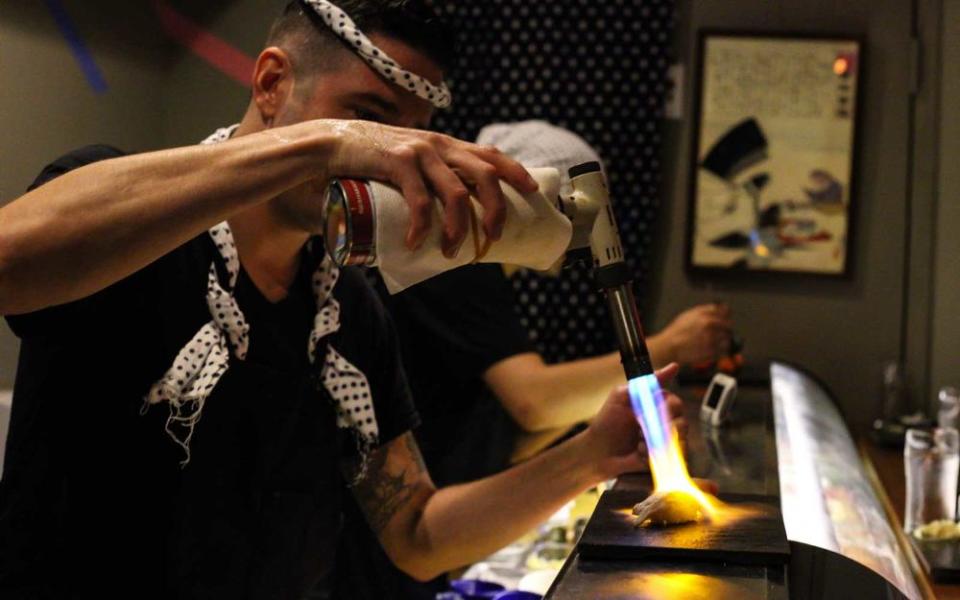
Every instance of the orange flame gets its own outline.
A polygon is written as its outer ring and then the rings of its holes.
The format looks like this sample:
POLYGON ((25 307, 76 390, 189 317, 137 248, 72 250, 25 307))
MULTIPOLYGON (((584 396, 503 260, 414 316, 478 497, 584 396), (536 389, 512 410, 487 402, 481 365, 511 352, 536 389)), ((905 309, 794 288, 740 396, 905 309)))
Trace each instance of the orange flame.
POLYGON ((654 484, 654 491, 663 493, 677 491, 685 493, 694 498, 700 506, 705 516, 712 518, 716 516, 719 505, 719 500, 703 492, 695 483, 689 475, 676 429, 670 424, 671 440, 664 452, 650 452, 650 461, 654 484))
POLYGON ((631 401, 645 437, 648 449, 655 494, 678 491, 691 496, 700 506, 705 516, 712 518, 716 515, 720 505, 719 501, 700 490, 689 476, 678 435, 667 410, 663 392, 656 377, 652 374, 630 380, 628 385, 631 401))

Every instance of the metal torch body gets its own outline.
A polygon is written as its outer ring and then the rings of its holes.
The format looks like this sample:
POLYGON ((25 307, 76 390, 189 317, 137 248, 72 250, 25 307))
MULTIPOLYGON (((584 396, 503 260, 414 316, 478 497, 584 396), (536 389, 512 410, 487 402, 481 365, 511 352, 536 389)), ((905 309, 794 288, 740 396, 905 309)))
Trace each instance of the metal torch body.
POLYGON ((622 365, 628 380, 653 373, 654 369, 645 340, 633 288, 633 279, 624 258, 620 237, 611 204, 605 177, 599 162, 589 162, 570 168, 569 174, 572 191, 569 196, 560 198, 559 207, 571 220, 574 226, 574 231, 570 249, 572 253, 584 252, 588 247, 592 259, 594 282, 605 293, 619 345, 622 365))

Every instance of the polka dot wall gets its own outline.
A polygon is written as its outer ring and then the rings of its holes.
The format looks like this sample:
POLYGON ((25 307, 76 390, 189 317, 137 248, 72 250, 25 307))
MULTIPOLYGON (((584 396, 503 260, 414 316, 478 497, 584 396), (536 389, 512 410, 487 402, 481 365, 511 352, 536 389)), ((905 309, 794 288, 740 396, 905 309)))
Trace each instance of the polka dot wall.
MULTIPOLYGON (((461 48, 458 66, 450 80, 454 98, 452 110, 438 111, 435 122, 440 130, 465 139, 474 139, 484 124, 540 118, 577 132, 600 153, 607 167, 612 195, 629 264, 636 275, 641 297, 651 264, 652 236, 659 206, 661 119, 667 84, 669 39, 673 23, 673 0, 572 0, 550 1, 514 0, 435 0, 438 11, 457 25, 461 48)), ((558 279, 525 272, 513 278, 520 318, 548 363, 605 353, 616 347, 603 296, 594 291, 588 267, 566 268, 558 279)))

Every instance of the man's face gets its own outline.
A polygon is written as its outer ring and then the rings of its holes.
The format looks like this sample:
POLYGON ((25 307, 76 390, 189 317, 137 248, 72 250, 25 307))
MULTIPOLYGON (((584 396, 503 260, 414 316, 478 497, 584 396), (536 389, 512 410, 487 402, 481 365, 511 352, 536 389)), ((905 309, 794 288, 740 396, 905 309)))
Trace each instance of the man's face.
MULTIPOLYGON (((433 113, 433 106, 428 102, 384 79, 352 52, 338 49, 342 54, 330 70, 315 76, 304 83, 310 88, 300 91, 301 105, 293 108, 299 121, 322 118, 351 119, 364 119, 396 126, 424 129, 428 127, 433 113)), ((425 55, 406 44, 393 38, 374 33, 369 36, 371 40, 394 59, 405 69, 422 76, 434 83, 441 83, 444 73, 439 66, 425 55)))
MULTIPOLYGON (((278 114, 273 126, 278 127, 315 119, 362 119, 395 126, 424 129, 428 128, 434 109, 432 104, 385 80, 357 56, 345 49, 339 50, 342 54, 331 69, 294 84, 294 91, 278 114)), ((283 194, 274 203, 277 214, 283 221, 312 233, 319 233, 322 229, 322 196, 326 182, 315 181, 283 194)), ((436 83, 442 82, 443 70, 425 55, 406 44, 393 38, 374 33, 368 37, 405 69, 436 83)))

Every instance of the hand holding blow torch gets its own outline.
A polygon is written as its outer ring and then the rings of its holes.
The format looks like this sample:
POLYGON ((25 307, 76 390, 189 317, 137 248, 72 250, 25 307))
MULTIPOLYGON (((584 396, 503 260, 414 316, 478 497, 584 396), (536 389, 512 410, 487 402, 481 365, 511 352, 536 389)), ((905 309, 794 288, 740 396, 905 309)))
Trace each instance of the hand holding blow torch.
POLYGON ((709 515, 716 509, 698 486, 715 493, 717 487, 710 482, 696 483, 690 477, 683 457, 678 434, 669 414, 668 401, 655 374, 643 332, 628 266, 625 261, 604 175, 600 163, 590 162, 572 167, 569 172, 572 191, 568 197, 560 199, 560 208, 572 221, 574 228, 571 250, 575 252, 590 247, 595 282, 606 294, 619 345, 621 360, 628 382, 630 404, 643 432, 647 447, 656 492, 677 491, 688 496, 709 515))

